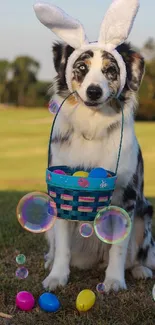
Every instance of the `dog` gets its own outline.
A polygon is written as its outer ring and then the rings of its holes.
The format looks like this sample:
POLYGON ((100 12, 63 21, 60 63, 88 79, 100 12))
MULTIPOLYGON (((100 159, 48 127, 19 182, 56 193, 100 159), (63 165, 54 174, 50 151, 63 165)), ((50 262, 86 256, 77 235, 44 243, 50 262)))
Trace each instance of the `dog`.
MULTIPOLYGON (((145 66, 144 60, 140 54, 134 51, 129 43, 124 43, 117 47, 117 51, 121 54, 126 65, 127 75, 125 86, 118 98, 124 110, 124 133, 116 186, 112 199, 112 204, 121 207, 127 211, 132 221, 132 230, 125 240, 118 244, 112 245, 105 244, 94 235, 86 239, 79 234, 79 227, 80 223, 57 219, 53 228, 46 233, 50 248, 44 268, 51 268, 50 274, 43 282, 44 287, 53 290, 58 286, 66 285, 70 272, 70 266, 74 266, 80 269, 87 269, 98 266, 106 270, 104 283, 106 292, 112 290, 117 291, 121 289, 126 289, 125 274, 125 269, 129 269, 135 279, 152 277, 152 272, 155 268, 155 246, 152 234, 152 224, 153 208, 150 202, 144 197, 144 176, 142 152, 134 131, 134 118, 137 107, 137 94, 144 74, 145 66)), ((72 88, 76 93, 70 96, 64 103, 59 112, 55 124, 51 144, 50 166, 66 165, 72 167, 80 166, 83 170, 89 168, 102 167, 111 171, 115 170, 120 140, 121 120, 121 112, 120 105, 116 99, 120 83, 119 67, 114 57, 106 51, 93 49, 83 52, 76 60, 72 69, 72 88)), ((53 59, 57 75, 54 79, 50 90, 51 98, 55 100, 60 104, 70 93, 66 81, 66 67, 68 59, 74 50, 71 46, 58 42, 53 45, 53 59)))

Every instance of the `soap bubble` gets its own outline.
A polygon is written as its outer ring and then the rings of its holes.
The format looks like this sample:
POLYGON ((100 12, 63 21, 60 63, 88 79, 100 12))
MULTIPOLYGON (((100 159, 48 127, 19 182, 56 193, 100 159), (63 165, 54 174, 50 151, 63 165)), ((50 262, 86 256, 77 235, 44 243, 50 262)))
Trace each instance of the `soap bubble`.
POLYGON ((124 210, 118 207, 113 206, 109 206, 99 211, 94 221, 94 229, 97 236, 100 240, 106 243, 110 244, 114 244, 118 243, 122 241, 127 237, 130 232, 131 228, 131 221, 129 216, 127 212, 124 210))
POLYGON ((16 263, 21 265, 24 264, 25 264, 26 260, 26 258, 24 254, 19 254, 16 258, 16 263))
POLYGON ((55 100, 51 100, 49 103, 48 108, 49 108, 49 112, 54 114, 58 114, 57 113, 59 109, 59 105, 55 100))
POLYGON ((27 269, 24 267, 19 267, 16 271, 16 277, 18 277, 20 279, 26 279, 27 278, 29 273, 27 269))
POLYGON ((104 283, 99 283, 96 287, 97 292, 100 293, 104 293, 105 291, 105 287, 104 283))
POLYGON ((19 222, 24 229, 33 233, 41 233, 45 232, 52 227, 55 221, 57 215, 57 211, 55 202, 50 198, 50 196, 44 193, 38 192, 33 192, 24 196, 19 202, 17 208, 17 218, 19 222))
POLYGON ((89 238, 91 236, 92 236, 94 229, 93 231, 93 226, 89 223, 84 223, 80 226, 79 231, 82 237, 89 238))

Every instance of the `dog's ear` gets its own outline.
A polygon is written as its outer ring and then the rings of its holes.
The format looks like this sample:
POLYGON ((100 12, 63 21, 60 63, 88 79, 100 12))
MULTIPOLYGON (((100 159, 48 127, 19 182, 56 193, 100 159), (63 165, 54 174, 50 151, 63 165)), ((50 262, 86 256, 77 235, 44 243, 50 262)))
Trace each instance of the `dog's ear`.
POLYGON ((145 69, 145 65, 143 57, 139 54, 133 51, 132 52, 130 56, 129 55, 129 60, 127 64, 127 84, 130 90, 137 92, 139 89, 144 75, 145 69))
POLYGON ((69 45, 62 43, 58 42, 54 44, 52 49, 53 53, 53 57, 54 65, 56 71, 61 82, 64 83, 66 82, 65 76, 65 72, 67 63, 69 57, 72 53, 75 50, 70 46, 69 45))
POLYGON ((132 50, 129 44, 125 44, 124 42, 118 49, 119 53, 121 54, 126 64, 127 74, 127 79, 126 83, 129 89, 136 92, 139 90, 144 74, 145 70, 145 65, 143 57, 138 53, 136 51, 132 50))

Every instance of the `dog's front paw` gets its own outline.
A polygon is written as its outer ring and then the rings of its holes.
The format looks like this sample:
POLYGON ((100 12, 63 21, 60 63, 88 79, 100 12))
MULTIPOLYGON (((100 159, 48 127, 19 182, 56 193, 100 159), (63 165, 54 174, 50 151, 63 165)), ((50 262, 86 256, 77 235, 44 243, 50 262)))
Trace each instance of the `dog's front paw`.
POLYGON ((126 284, 124 279, 120 280, 112 278, 106 277, 105 282, 104 280, 105 292, 115 291, 116 292, 123 289, 123 290, 126 289, 127 289, 126 284))
POLYGON ((131 272, 133 277, 136 279, 143 279, 152 278, 153 274, 152 270, 150 270, 150 269, 146 267, 141 265, 142 266, 137 266, 133 268, 131 272))
POLYGON ((64 286, 66 285, 68 281, 69 273, 70 273, 69 270, 66 272, 62 271, 62 269, 61 268, 61 272, 60 274, 60 270, 56 272, 52 272, 54 271, 52 270, 48 277, 46 277, 42 284, 43 284, 44 289, 54 290, 59 286, 64 286))
POLYGON ((44 256, 45 261, 44 265, 45 269, 49 269, 48 268, 51 270, 53 265, 54 257, 54 256, 50 254, 50 252, 44 256))

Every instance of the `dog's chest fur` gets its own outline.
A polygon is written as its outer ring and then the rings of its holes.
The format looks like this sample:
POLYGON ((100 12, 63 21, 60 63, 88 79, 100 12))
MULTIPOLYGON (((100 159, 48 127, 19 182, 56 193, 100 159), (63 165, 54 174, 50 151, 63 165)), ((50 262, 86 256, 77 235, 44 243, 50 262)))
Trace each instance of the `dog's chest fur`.
MULTIPOLYGON (((60 111, 55 122, 51 146, 52 158, 51 165, 66 165, 71 167, 75 167, 79 166, 84 169, 85 168, 103 167, 108 170, 115 171, 117 161, 120 142, 121 128, 121 113, 113 115, 112 112, 110 115, 106 115, 106 109, 104 114, 100 114, 99 112, 93 112, 89 109, 81 105, 73 108, 69 105, 65 104, 60 111)), ((131 179, 136 169, 137 163, 137 158, 138 146, 134 130, 133 118, 129 112, 131 109, 128 105, 124 110, 125 119, 123 141, 119 166, 118 173, 117 187, 125 188, 131 179)))

